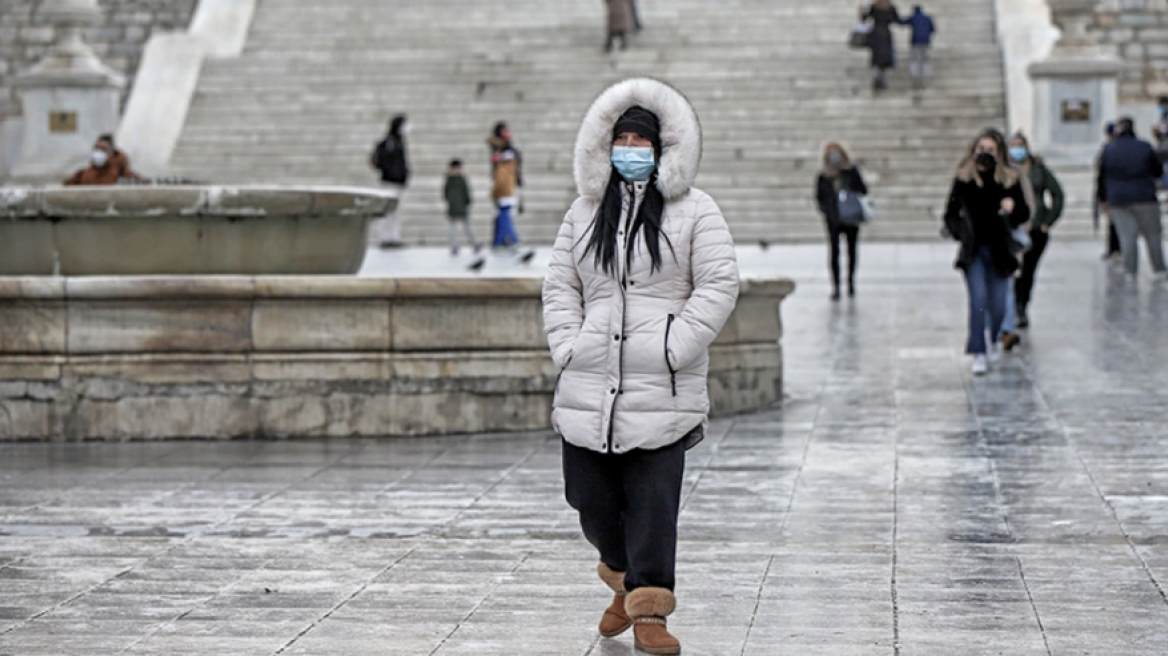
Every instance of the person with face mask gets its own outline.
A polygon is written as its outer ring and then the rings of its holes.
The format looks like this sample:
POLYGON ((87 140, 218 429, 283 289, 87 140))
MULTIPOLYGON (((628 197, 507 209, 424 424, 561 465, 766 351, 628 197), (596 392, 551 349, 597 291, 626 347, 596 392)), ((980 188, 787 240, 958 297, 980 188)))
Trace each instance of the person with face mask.
POLYGON ((1026 223, 1031 214, 1020 174, 1008 164, 1005 138, 997 130, 985 130, 974 140, 959 167, 948 199, 944 219, 949 234, 961 244, 955 266, 964 272, 969 300, 969 331, 966 352, 973 356, 972 372, 981 376, 987 372, 990 359, 998 354, 996 343, 1000 338, 1006 311, 1008 287, 1020 264, 1013 250, 1012 230, 1026 223))
MULTIPOLYGON (((823 167, 817 179, 816 190, 818 207, 824 219, 829 239, 829 263, 833 287, 831 297, 833 301, 840 299, 840 244, 841 236, 846 237, 848 250, 848 297, 855 296, 855 276, 858 259, 858 243, 860 226, 864 216, 840 210, 847 207, 848 194, 867 195, 868 189, 857 167, 853 165, 845 150, 839 143, 831 142, 825 146, 823 157, 823 167)), ((854 208, 860 209, 857 203, 854 208)))
POLYGON ((378 220, 379 247, 383 249, 402 247, 399 210, 403 194, 409 182, 410 174, 405 136, 410 132, 406 115, 397 115, 391 121, 388 135, 375 145, 371 159, 371 165, 380 172, 382 186, 397 193, 398 203, 392 211, 378 220))
POLYGON ((1057 178, 1040 157, 1031 152, 1028 141, 1020 132, 1011 137, 1009 144, 1009 154, 1012 165, 1018 168, 1029 182, 1032 190, 1033 205, 1030 226, 1031 247, 1023 255, 1021 272, 1014 284, 1017 328, 1029 327, 1028 309, 1039 262, 1049 242, 1050 232, 1061 217, 1065 201, 1063 189, 1057 178))
POLYGON ((88 166, 78 171, 63 183, 67 186, 92 185, 116 185, 121 180, 139 180, 143 178, 132 170, 129 157, 116 148, 113 135, 106 134, 99 137, 90 153, 88 166))
POLYGON ((598 626, 603 637, 614 637, 633 627, 635 648, 651 654, 679 654, 680 643, 667 629, 666 619, 673 611, 678 520, 686 450, 702 440, 710 406, 707 394, 708 350, 735 307, 740 284, 734 244, 719 207, 710 196, 692 187, 702 152, 700 123, 691 104, 679 91, 657 80, 635 77, 604 90, 586 114, 576 141, 574 171, 580 197, 570 207, 557 237, 543 288, 544 322, 553 361, 562 370, 553 402, 552 424, 561 437, 566 499, 578 512, 584 536, 599 552, 598 574, 614 595, 598 626))

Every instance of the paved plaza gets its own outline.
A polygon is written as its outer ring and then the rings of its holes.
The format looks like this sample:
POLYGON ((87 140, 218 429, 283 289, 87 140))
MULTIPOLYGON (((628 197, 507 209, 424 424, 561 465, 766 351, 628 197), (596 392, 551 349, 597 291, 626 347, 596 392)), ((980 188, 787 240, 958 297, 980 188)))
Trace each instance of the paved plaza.
MULTIPOLYGON (((865 247, 857 299, 831 304, 821 245, 743 249, 746 275, 790 275, 800 287, 784 306, 787 398, 781 409, 713 422, 708 439, 690 453, 680 523, 678 609, 670 624, 689 655, 777 656, 1159 655, 1168 649, 1168 285, 1126 281, 1098 258, 1098 244, 1053 242, 1041 271, 1024 344, 983 378, 972 379, 964 356, 965 294, 950 244, 878 244, 865 247)), ((0 444, 0 654, 410 655, 633 655, 631 635, 601 640, 594 628, 610 598, 594 574, 595 560, 562 496, 558 439, 544 433, 421 439, 235 442, 0 444)), ((397 275, 407 268, 460 273, 469 260, 432 250, 374 254, 364 275, 397 275)), ((539 258, 529 268, 503 258, 490 261, 483 275, 538 274, 539 258)))

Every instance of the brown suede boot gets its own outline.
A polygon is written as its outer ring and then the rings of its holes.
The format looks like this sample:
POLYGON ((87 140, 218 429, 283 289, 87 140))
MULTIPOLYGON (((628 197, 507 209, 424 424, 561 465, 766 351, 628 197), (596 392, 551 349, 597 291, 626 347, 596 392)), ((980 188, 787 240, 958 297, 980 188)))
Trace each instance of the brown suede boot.
POLYGON ((605 611, 599 626, 599 633, 605 637, 614 637, 620 635, 633 625, 633 619, 626 613, 625 606, 624 572, 616 572, 603 563, 600 563, 597 568, 598 574, 614 593, 614 597, 611 604, 605 611))
POLYGON ((637 649, 650 654, 661 655, 675 655, 681 653, 680 642, 668 632, 666 619, 675 609, 676 601, 672 592, 663 588, 639 588, 627 594, 625 601, 625 610, 634 620, 634 645, 637 649))

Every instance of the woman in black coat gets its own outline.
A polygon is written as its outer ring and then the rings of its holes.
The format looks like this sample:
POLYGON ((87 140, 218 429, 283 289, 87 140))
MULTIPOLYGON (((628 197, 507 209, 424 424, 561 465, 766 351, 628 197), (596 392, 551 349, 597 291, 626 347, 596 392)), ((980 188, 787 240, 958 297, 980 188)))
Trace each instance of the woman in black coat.
POLYGON ((854 279, 857 263, 858 240, 860 223, 848 217, 841 221, 840 210, 840 198, 849 191, 863 196, 869 192, 859 171, 851 162, 846 152, 839 143, 833 142, 825 146, 823 157, 823 168, 817 179, 817 203, 825 222, 830 242, 829 261, 833 284, 832 300, 840 299, 840 241, 841 235, 847 239, 849 264, 848 269, 848 295, 854 297, 855 291, 854 279))
POLYGON ((878 90, 887 89, 886 74, 887 70, 895 67, 895 50, 891 28, 892 24, 898 24, 902 21, 896 8, 890 0, 878 0, 861 13, 861 20, 871 20, 874 24, 870 37, 871 65, 874 70, 873 87, 878 90))
POLYGON ((958 169, 949 198, 945 215, 946 226, 952 237, 961 243, 956 264, 964 272, 969 296, 969 333, 966 352, 974 357, 972 370, 975 375, 984 375, 988 368, 986 330, 987 313, 992 344, 999 340, 1006 309, 1008 288, 1019 265, 1011 235, 1012 230, 1028 221, 1031 212, 1019 172, 1007 163, 1005 137, 999 132, 987 129, 976 138, 958 169))

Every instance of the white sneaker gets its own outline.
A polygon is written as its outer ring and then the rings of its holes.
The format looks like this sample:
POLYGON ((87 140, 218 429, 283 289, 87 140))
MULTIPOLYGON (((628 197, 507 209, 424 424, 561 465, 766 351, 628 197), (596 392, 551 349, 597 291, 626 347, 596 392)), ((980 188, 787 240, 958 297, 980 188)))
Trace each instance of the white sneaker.
POLYGON ((990 363, 996 363, 1000 361, 1002 352, 1001 347, 999 342, 994 342, 989 345, 988 354, 988 359, 990 363))
POLYGON ((974 376, 981 376, 987 374, 988 368, 987 357, 983 354, 976 354, 974 358, 971 369, 974 376))

